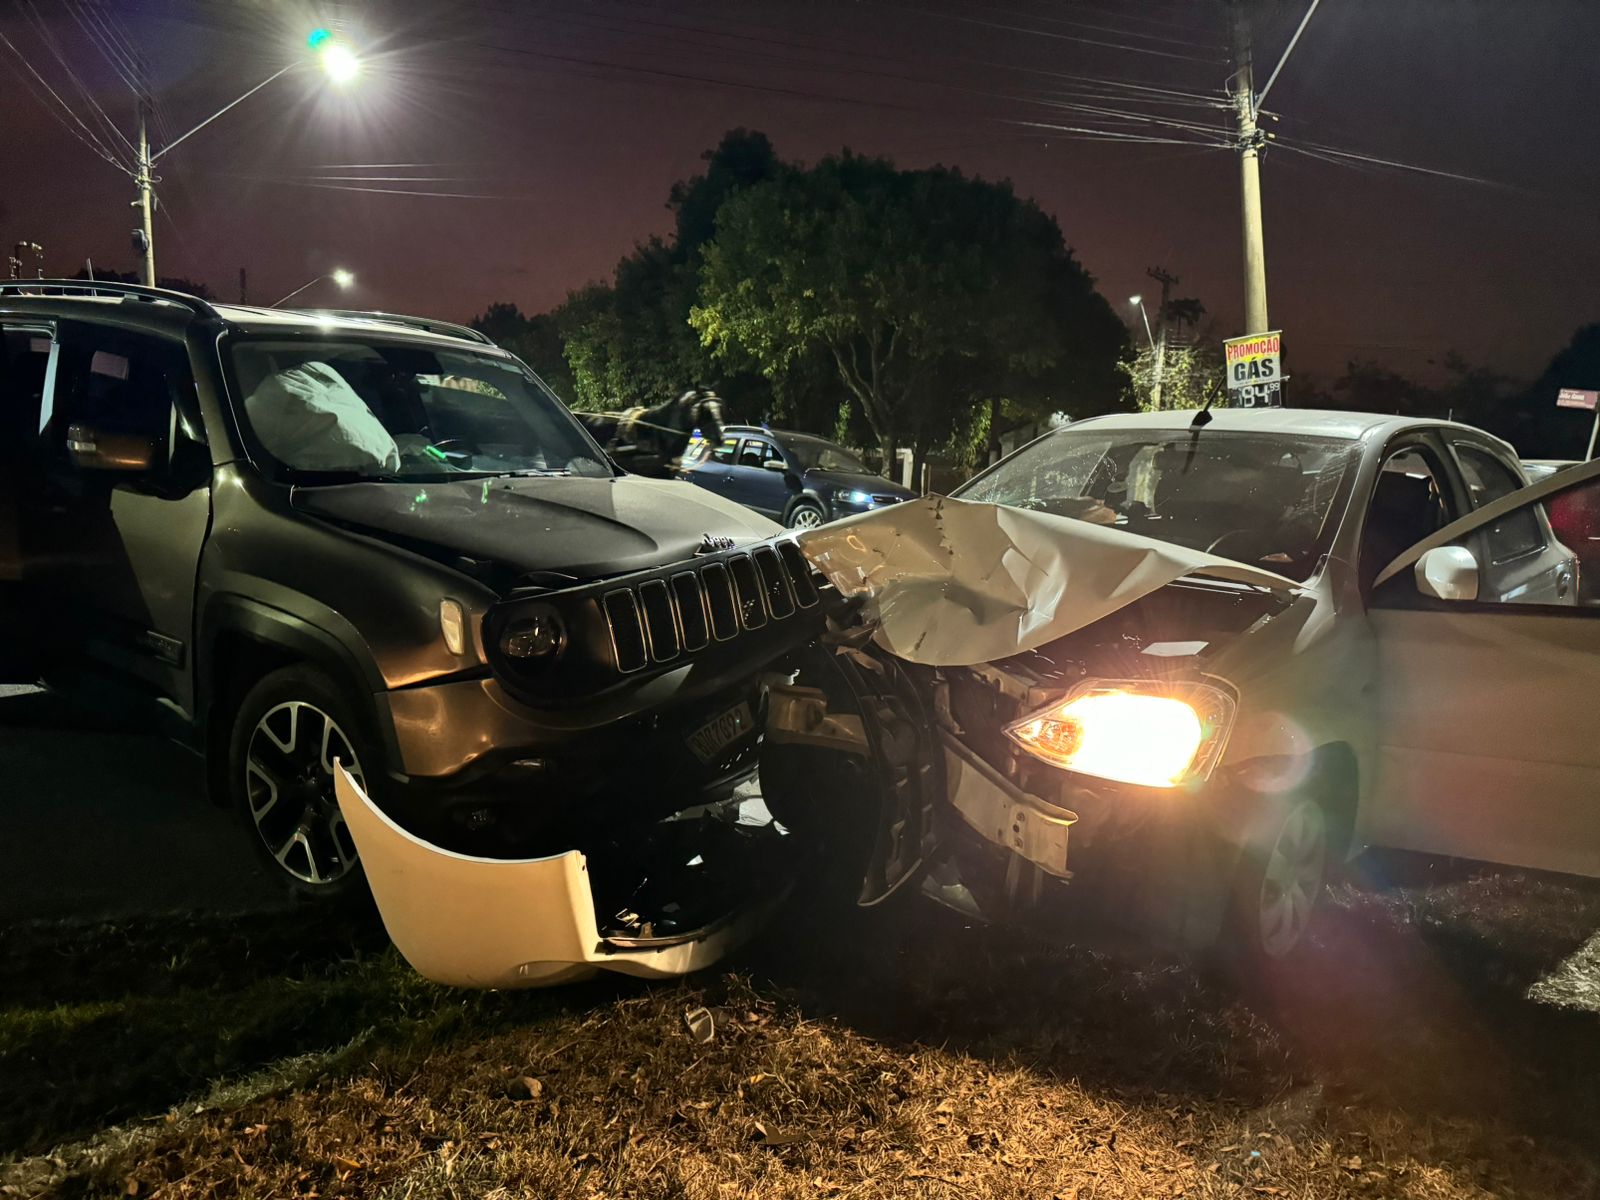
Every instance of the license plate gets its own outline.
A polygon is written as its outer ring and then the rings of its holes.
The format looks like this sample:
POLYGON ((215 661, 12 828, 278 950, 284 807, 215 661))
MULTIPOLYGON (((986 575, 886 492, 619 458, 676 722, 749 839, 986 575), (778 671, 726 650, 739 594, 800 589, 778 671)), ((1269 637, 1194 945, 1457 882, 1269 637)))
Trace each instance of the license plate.
POLYGON ((687 745, 701 761, 708 764, 717 758, 731 745, 754 731, 754 723, 748 703, 741 702, 711 720, 687 737, 687 745))

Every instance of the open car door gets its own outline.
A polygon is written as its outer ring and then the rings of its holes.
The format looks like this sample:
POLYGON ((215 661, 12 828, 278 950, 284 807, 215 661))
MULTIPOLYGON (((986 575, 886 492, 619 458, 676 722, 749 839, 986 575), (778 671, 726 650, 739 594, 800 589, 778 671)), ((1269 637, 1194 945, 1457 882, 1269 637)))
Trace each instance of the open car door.
POLYGON ((1375 845, 1600 877, 1600 505, 1599 462, 1585 463, 1493 500, 1413 546, 1378 573, 1368 605, 1378 647, 1379 756, 1364 826, 1375 845))

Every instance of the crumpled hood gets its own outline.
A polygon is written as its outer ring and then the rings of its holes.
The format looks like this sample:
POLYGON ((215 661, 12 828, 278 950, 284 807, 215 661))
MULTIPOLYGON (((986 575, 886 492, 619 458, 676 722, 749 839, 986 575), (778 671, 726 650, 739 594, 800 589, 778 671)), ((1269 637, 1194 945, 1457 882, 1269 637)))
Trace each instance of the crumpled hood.
POLYGON ((800 534, 797 541, 808 558, 844 595, 866 595, 876 643, 887 651, 912 662, 938 666, 967 666, 999 660, 1051 643, 1097 621, 1185 575, 1196 574, 1294 593, 1301 586, 1281 575, 1224 558, 1078 520, 987 503, 925 497, 800 534))
POLYGON ((617 478, 545 477, 480 479, 438 482, 370 482, 295 489, 291 502, 296 509, 370 533, 472 559, 504 563, 517 572, 551 571, 586 580, 657 566, 692 556, 707 534, 742 544, 772 536, 779 527, 758 514, 690 483, 625 476, 617 478))

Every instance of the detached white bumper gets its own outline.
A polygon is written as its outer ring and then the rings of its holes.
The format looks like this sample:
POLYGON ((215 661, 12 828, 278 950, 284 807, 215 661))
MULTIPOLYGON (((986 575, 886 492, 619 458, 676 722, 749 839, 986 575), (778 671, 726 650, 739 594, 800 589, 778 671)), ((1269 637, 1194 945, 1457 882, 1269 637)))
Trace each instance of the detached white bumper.
POLYGON ((343 768, 336 765, 336 794, 388 934, 406 961, 425 978, 456 987, 501 989, 549 986, 577 980, 605 970, 646 978, 675 977, 713 964, 748 938, 766 917, 766 907, 748 910, 693 934, 671 939, 603 939, 598 929, 585 855, 575 850, 545 858, 502 861, 461 855, 430 844, 403 830, 378 809, 343 768))

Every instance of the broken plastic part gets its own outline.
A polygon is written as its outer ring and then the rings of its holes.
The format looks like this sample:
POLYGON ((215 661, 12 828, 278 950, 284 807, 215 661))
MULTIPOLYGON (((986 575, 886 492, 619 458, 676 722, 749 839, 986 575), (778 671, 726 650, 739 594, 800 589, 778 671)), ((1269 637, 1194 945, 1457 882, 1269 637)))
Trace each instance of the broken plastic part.
POLYGON ((398 826, 377 808, 341 764, 335 764, 335 789, 340 808, 354 841, 383 922, 398 951, 419 974, 436 982, 461 987, 506 989, 545 986, 581 979, 602 969, 645 978, 675 977, 715 963, 753 934, 786 891, 773 886, 770 897, 691 933, 660 939, 603 937, 598 926, 587 860, 578 849, 543 858, 500 860, 463 855, 428 843, 398 826))
POLYGON ((1047 644, 1091 624, 1183 576, 1196 574, 1293 593, 1301 587, 1284 576, 1228 559, 1074 519, 999 505, 928 496, 800 534, 797 541, 808 558, 843 595, 867 597, 866 615, 878 646, 909 661, 930 665, 965 666, 998 660, 1047 644))

